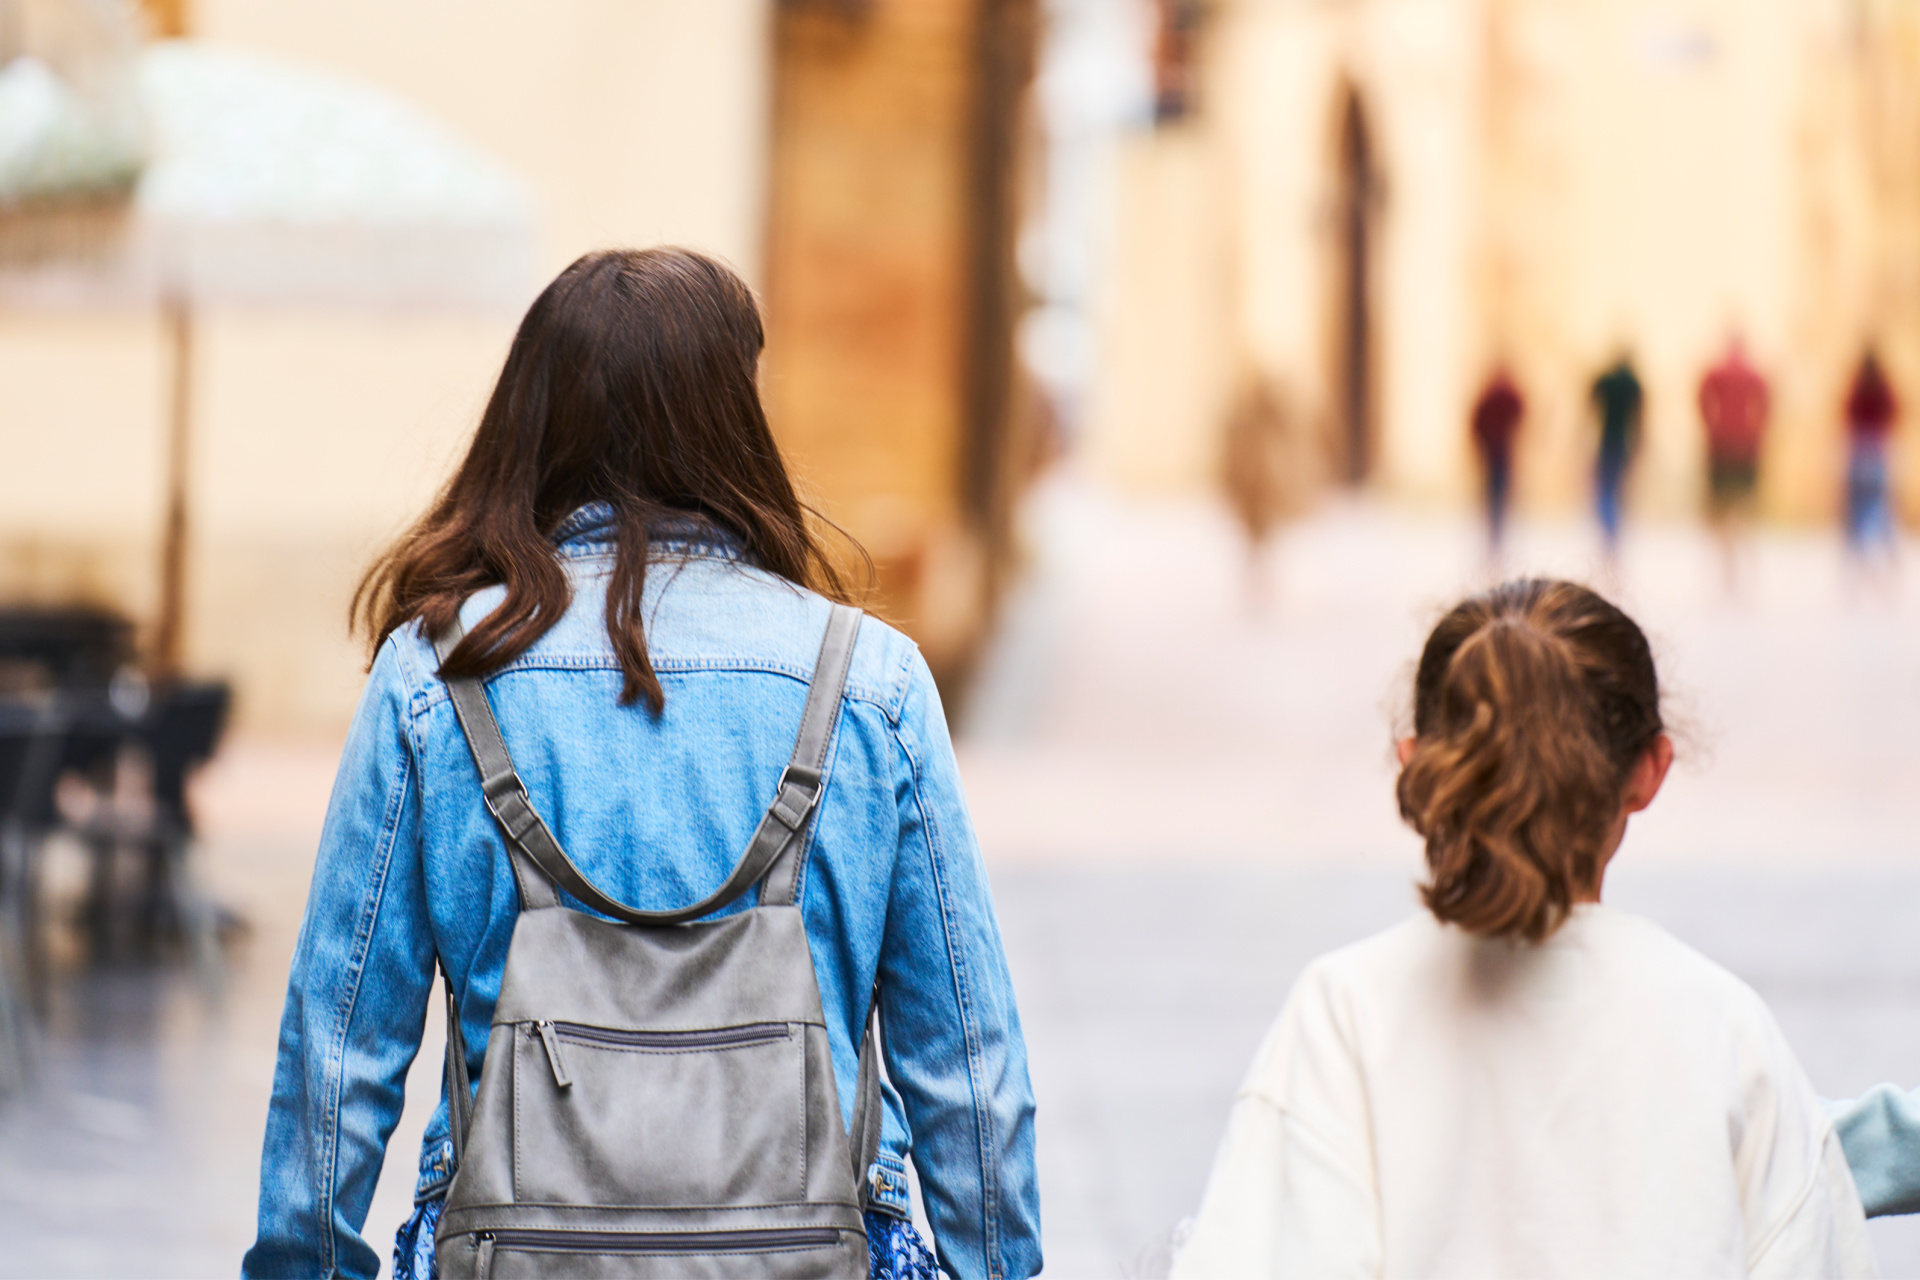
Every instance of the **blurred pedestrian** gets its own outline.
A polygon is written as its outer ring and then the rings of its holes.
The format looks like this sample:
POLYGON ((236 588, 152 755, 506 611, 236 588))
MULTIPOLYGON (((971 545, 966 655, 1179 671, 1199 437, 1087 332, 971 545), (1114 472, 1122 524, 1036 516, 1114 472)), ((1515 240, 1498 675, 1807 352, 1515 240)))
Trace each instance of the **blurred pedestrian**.
POLYGON ((1898 413, 1897 399, 1876 355, 1870 347, 1863 357, 1845 405, 1849 447, 1846 488, 1846 534, 1856 560, 1864 566, 1876 552, 1890 557, 1894 547, 1894 523, 1890 497, 1889 442, 1898 413))
POLYGON ((758 397, 763 324, 747 286, 719 263, 682 249, 591 253, 568 268, 531 304, 464 460, 427 513, 374 564, 354 602, 375 654, 334 787, 289 979, 261 1166, 257 1240, 242 1264, 244 1276, 375 1276, 382 1259, 362 1232, 419 1047, 437 966, 446 980, 453 1051, 421 1151, 412 1214, 394 1247, 395 1278, 469 1275, 857 1274, 898 1280, 1035 1274, 1041 1263, 1031 1084, 1011 980, 937 689, 911 640, 842 604, 846 589, 797 494, 758 397), (913 1161, 939 1257, 913 1228, 906 1169, 913 1161), (878 1082, 869 1012, 884 1013, 888 1090, 878 1082), (661 967, 634 966, 631 985, 605 981, 610 964, 645 953, 661 967), (557 1000, 575 1022, 528 1017, 534 998, 557 1000), (777 997, 791 1018, 733 1022, 777 997), (680 1024, 635 1025, 671 1000, 680 1024), (703 957, 699 973, 667 964, 670 951, 703 957))
POLYGON ((1515 441, 1525 410, 1524 400, 1504 362, 1492 371, 1475 405, 1471 421, 1471 433, 1482 468, 1490 560, 1498 562, 1502 551, 1511 493, 1515 441))
POLYGON ((1246 538, 1248 599, 1256 610, 1264 606, 1269 586, 1268 551, 1280 523, 1302 505, 1307 479, 1293 429, 1294 423, 1281 392, 1267 378, 1256 378, 1244 385, 1227 419, 1223 455, 1222 483, 1226 496, 1246 538))
POLYGON ((1745 526, 1750 517, 1759 476, 1760 454, 1769 411, 1770 394, 1766 380, 1748 360, 1742 338, 1737 335, 1730 340, 1725 356, 1704 375, 1698 393, 1699 411, 1705 431, 1708 469, 1708 515, 1720 543, 1728 589, 1737 586, 1740 545, 1745 526))
POLYGON ((1173 1262, 1173 1280, 1255 1276, 1662 1277, 1736 1276, 1772 1280, 1864 1280, 1878 1273, 1862 1210, 1837 1133, 1775 1020, 1752 988, 1648 921, 1602 904, 1603 880, 1633 817, 1655 800, 1672 760, 1649 643, 1636 623, 1590 590, 1567 582, 1514 581, 1456 606, 1432 631, 1416 668, 1412 736, 1400 741, 1399 812, 1426 840, 1425 913, 1308 965, 1241 1084, 1191 1233, 1173 1262))
POLYGON ((1623 492, 1631 462, 1638 446, 1645 395, 1630 356, 1623 353, 1593 384, 1591 395, 1598 414, 1600 431, 1596 470, 1596 507, 1609 565, 1616 563, 1622 520, 1623 492))

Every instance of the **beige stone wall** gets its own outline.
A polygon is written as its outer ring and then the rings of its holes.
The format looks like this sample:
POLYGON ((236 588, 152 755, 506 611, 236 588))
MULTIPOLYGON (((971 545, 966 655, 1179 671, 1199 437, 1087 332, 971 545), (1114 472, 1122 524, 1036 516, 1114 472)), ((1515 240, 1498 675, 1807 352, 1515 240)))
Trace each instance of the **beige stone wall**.
MULTIPOLYGON (((1791 343, 1810 357, 1804 397, 1808 413, 1831 424, 1863 342, 1875 338, 1907 413, 1895 446, 1895 476, 1907 520, 1920 520, 1920 345, 1920 167, 1913 158, 1920 155, 1920 12, 1895 0, 1867 0, 1856 6, 1820 5, 1821 22, 1807 43, 1802 92, 1805 110, 1795 141, 1796 162, 1803 179, 1797 212, 1801 239, 1796 264, 1799 297, 1791 343)), ((1805 505, 1831 511, 1837 498, 1841 460, 1836 434, 1808 432, 1798 446, 1807 461, 1801 473, 1815 491, 1798 497, 1805 505)))
POLYGON ((1394 86, 1364 99, 1389 180, 1375 240, 1374 341, 1379 368, 1376 478, 1384 488, 1415 500, 1446 497, 1466 481, 1450 422, 1472 333, 1455 318, 1471 304, 1470 264, 1465 257, 1474 148, 1467 93, 1475 66, 1455 5, 1441 0, 1387 0, 1371 5, 1330 6, 1244 0, 1219 7, 1206 39, 1204 86, 1197 120, 1127 138, 1102 328, 1106 339, 1086 433, 1089 457, 1103 474, 1135 487, 1194 487, 1214 481, 1226 409, 1235 386, 1248 377, 1271 378, 1310 429, 1333 432, 1332 226, 1339 116, 1344 80, 1394 86))
MULTIPOLYGON (((1358 86, 1384 171, 1373 308, 1380 375, 1376 489, 1415 501, 1465 501, 1474 482, 1464 420, 1482 374, 1496 355, 1512 360, 1531 404, 1522 444, 1520 501, 1532 510, 1569 511, 1585 503, 1595 434, 1586 395, 1592 376, 1623 343, 1634 349, 1649 393, 1648 435, 1633 494, 1640 512, 1676 516, 1698 510, 1704 465, 1695 393, 1701 373, 1737 327, 1774 383, 1776 409, 1763 470, 1763 509, 1779 519, 1830 520, 1836 508, 1843 450, 1838 406, 1865 340, 1876 334, 1905 399, 1920 407, 1920 165, 1920 15, 1893 1, 1702 0, 1681 10, 1600 0, 1360 0, 1335 6, 1284 0, 1228 0, 1215 8, 1202 104, 1220 209, 1176 226, 1162 162, 1130 166, 1125 182, 1111 325, 1125 340, 1107 344, 1091 450, 1110 474, 1204 484, 1211 469, 1167 461, 1216 455, 1221 414, 1195 410, 1251 368, 1279 382, 1323 429, 1332 429, 1334 196, 1342 84, 1358 86), (1209 323, 1175 307, 1133 313, 1163 279, 1208 255, 1181 237, 1215 237, 1226 245, 1223 358, 1198 382, 1186 344, 1209 323), (1136 425, 1143 407, 1171 399, 1190 409, 1161 415, 1172 442, 1136 425)), ((1920 512, 1920 455, 1900 468, 1909 509, 1920 512)), ((1128 145, 1171 155, 1190 143, 1155 132, 1128 145)))
POLYGON ((1085 461, 1101 476, 1142 493, 1190 490, 1211 484, 1218 468, 1219 437, 1235 372, 1226 213, 1220 197, 1222 172, 1214 130, 1197 125, 1127 137, 1118 156, 1119 180, 1127 197, 1115 211, 1112 260, 1105 267, 1109 290, 1099 329, 1105 376, 1093 386, 1083 450, 1085 461))
MULTIPOLYGON (((423 507, 470 434, 517 317, 215 311, 198 317, 192 537, 186 646, 189 670, 234 677, 243 726, 337 729, 351 713, 364 654, 344 630, 348 595, 369 555, 423 507)), ((322 6, 263 0, 195 0, 194 34, 337 70, 385 86, 500 159, 527 181, 536 198, 542 280, 584 250, 607 245, 680 242, 718 253, 759 281, 766 163, 768 0, 546 0, 535 6, 496 0, 342 0, 322 6)), ((0 315, 0 596, 102 600, 152 619, 162 498, 161 439, 167 375, 156 317, 0 315)))

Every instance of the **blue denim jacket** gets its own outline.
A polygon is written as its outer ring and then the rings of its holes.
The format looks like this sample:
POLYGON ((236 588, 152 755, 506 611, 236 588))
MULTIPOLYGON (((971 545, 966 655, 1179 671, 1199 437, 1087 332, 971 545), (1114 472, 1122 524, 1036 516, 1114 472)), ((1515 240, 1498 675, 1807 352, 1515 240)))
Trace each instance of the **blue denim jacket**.
MULTIPOLYGON (((942 1266, 958 1277, 1026 1278, 1041 1267, 1031 1088, 1023 1040, 998 927, 937 692, 916 647, 893 629, 867 618, 859 634, 822 795, 802 869, 802 906, 832 1045, 842 1110, 850 1112, 867 995, 878 977, 890 1081, 882 1156, 870 1178, 888 1204, 905 1211, 907 1153, 917 1167, 942 1266)), ((360 702, 335 784, 291 971, 263 1152, 257 1241, 242 1265, 247 1276, 374 1276, 381 1256, 360 1234, 421 1038, 437 957, 452 976, 477 1082, 518 903, 514 880, 428 641, 408 626, 381 647, 360 702)), ((574 859, 602 890, 641 910, 683 906, 718 888, 744 849, 788 759, 828 611, 826 602, 746 563, 725 545, 682 544, 650 568, 644 605, 650 653, 667 698, 662 715, 617 703, 623 681, 604 630, 610 512, 584 507, 557 534, 576 594, 570 611, 530 649, 486 682, 496 715, 534 803, 574 859)), ((442 1196, 453 1169, 443 1098, 426 1131, 419 1196, 442 1196)), ((462 617, 470 628, 501 598, 498 587, 469 600, 462 617)))

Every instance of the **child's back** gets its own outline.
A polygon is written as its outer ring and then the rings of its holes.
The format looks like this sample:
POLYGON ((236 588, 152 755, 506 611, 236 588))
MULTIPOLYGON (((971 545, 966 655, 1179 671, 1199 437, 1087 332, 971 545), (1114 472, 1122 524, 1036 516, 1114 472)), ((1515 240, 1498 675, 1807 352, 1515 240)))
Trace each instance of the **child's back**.
POLYGON ((1316 961, 1303 976, 1243 1085, 1195 1233, 1180 1256, 1176 1277, 1457 1277, 1463 1280, 1866 1276, 1875 1274, 1857 1198, 1831 1126, 1767 1009, 1748 987, 1647 921, 1595 904, 1581 906, 1541 945, 1480 939, 1424 916, 1316 961))
POLYGON ((1426 641, 1415 680, 1414 735, 1400 742, 1399 810, 1426 843, 1425 916, 1317 961, 1305 972, 1242 1087, 1193 1234, 1175 1263, 1176 1280, 1228 1280, 1232 1277, 1450 1277, 1466 1280, 1686 1280, 1758 1276, 1803 1280, 1876 1275, 1857 1195, 1834 1131, 1774 1021, 1752 990, 1649 923, 1599 905, 1602 880, 1630 819, 1656 796, 1671 760, 1651 653, 1639 626, 1604 599, 1576 585, 1535 580, 1509 584, 1450 610, 1426 641))

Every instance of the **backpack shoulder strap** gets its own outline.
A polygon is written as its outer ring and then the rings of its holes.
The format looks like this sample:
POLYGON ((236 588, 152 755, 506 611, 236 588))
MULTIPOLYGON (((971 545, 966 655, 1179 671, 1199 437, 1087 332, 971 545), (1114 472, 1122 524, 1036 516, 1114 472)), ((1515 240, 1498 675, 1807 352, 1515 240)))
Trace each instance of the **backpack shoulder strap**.
POLYGON ((438 963, 443 978, 447 1034, 444 1071, 444 1092, 447 1103, 449 1134, 453 1147, 455 1168, 464 1162, 465 1141, 471 1122, 473 1095, 468 1062, 468 1052, 452 977, 442 959, 438 963))
MULTIPOLYGON (((733 872, 715 893, 685 909, 640 912, 602 893, 572 861, 532 805, 502 737, 481 681, 471 677, 446 679, 456 714, 481 777, 484 801, 507 838, 523 909, 557 905, 556 885, 593 910, 633 925, 672 925, 698 920, 734 900, 780 864, 781 876, 774 894, 762 892, 763 905, 794 901, 799 851, 822 790, 824 760, 831 740, 862 615, 857 608, 833 605, 794 749, 775 796, 733 872)), ((443 663, 464 633, 458 619, 434 647, 443 663)))
MULTIPOLYGON (((481 681, 472 678, 446 679, 452 704, 480 776, 484 802, 505 835, 522 911, 559 906, 554 877, 543 868, 568 860, 551 831, 532 806, 501 734, 481 681)), ((448 632, 435 643, 436 653, 442 665, 466 632, 457 614, 448 632)))
POLYGON ((755 861, 755 851, 763 846, 773 846, 773 860, 761 886, 760 905, 798 905, 799 873, 807 823, 822 791, 827 752, 835 730, 862 615, 857 608, 835 604, 831 612, 805 702, 800 729, 776 799, 765 814, 749 846, 746 861, 755 861))

